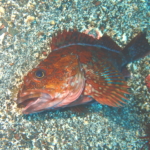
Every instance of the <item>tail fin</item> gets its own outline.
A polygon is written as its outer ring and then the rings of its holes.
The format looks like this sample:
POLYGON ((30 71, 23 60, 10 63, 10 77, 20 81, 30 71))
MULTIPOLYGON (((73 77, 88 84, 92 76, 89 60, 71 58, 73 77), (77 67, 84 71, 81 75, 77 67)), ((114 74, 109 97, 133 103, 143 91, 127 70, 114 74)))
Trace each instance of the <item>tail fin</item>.
POLYGON ((134 37, 132 41, 131 39, 131 42, 123 49, 123 53, 127 60, 127 63, 129 63, 133 61, 137 60, 146 56, 150 54, 150 44, 149 44, 147 39, 146 38, 146 34, 144 33, 139 33, 135 38, 134 37))

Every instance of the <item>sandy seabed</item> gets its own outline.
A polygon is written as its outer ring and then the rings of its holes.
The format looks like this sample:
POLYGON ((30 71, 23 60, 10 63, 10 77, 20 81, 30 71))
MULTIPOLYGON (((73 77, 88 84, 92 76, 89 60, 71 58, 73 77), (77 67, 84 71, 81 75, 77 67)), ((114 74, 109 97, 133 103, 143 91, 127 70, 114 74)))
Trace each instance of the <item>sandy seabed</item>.
POLYGON ((0 149, 4 150, 8 149, 13 150, 52 150, 120 150, 138 150, 146 141, 139 140, 138 136, 145 136, 145 125, 150 123, 150 95, 144 82, 145 78, 150 72, 150 56, 128 65, 132 77, 128 80, 128 84, 131 85, 129 99, 130 99, 124 107, 118 108, 114 108, 98 104, 94 104, 87 108, 87 112, 78 114, 69 110, 65 111, 45 112, 37 114, 27 115, 22 115, 20 109, 18 109, 15 100, 17 89, 22 82, 23 76, 45 58, 42 52, 50 52, 49 43, 52 36, 55 32, 59 30, 76 28, 82 32, 90 27, 97 28, 103 33, 110 35, 122 48, 135 36, 140 32, 146 32, 148 41, 150 42, 150 21, 149 23, 150 13, 148 0, 100 0, 101 1, 93 0, 13 0, 6 1, 0 0, 0 149))

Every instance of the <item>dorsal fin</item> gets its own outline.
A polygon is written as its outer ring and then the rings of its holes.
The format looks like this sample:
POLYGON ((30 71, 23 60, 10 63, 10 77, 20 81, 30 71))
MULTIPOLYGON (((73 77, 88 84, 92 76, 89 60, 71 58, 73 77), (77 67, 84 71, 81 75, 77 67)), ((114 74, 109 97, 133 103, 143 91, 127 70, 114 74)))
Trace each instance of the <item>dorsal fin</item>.
POLYGON ((63 30, 63 32, 59 31, 58 30, 57 35, 52 37, 51 45, 50 45, 52 50, 53 50, 57 49, 66 45, 78 43, 80 42, 81 43, 96 44, 98 43, 98 40, 84 33, 81 33, 76 30, 71 31, 63 30))
POLYGON ((93 46, 103 48, 111 51, 120 52, 122 50, 109 36, 105 35, 101 38, 99 40, 88 35, 84 33, 81 33, 76 30, 71 31, 63 30, 63 32, 61 32, 59 31, 56 36, 53 36, 51 43, 51 47, 52 51, 55 50, 72 45, 82 45, 93 46))
POLYGON ((102 38, 101 38, 99 42, 108 47, 112 49, 119 50, 117 51, 122 51, 122 48, 117 45, 116 42, 113 41, 111 37, 106 34, 104 34, 102 38))

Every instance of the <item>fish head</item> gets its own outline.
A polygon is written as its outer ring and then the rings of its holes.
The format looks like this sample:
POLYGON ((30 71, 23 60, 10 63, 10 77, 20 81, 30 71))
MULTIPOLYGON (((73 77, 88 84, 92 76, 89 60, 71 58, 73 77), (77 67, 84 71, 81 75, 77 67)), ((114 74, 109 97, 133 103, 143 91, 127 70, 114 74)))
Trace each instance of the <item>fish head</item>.
POLYGON ((17 101, 18 106, 23 108, 23 114, 29 114, 43 111, 48 109, 52 110, 65 107, 78 98, 81 94, 84 88, 85 81, 84 76, 84 72, 80 64, 76 55, 71 55, 71 54, 66 56, 60 57, 59 60, 53 60, 53 54, 46 59, 40 63, 37 67, 32 70, 24 77, 24 81, 18 94, 17 101))

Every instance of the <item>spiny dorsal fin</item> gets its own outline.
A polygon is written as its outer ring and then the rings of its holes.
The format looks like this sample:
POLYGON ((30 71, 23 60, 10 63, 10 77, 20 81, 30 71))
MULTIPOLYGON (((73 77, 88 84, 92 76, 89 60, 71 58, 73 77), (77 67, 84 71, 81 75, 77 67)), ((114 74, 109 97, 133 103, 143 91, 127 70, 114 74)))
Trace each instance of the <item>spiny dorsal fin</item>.
POLYGON ((113 41, 111 37, 106 34, 104 34, 102 38, 101 38, 99 42, 106 46, 110 48, 118 51, 122 51, 122 48, 117 45, 116 42, 113 41))
POLYGON ((54 50, 58 48, 63 47, 63 46, 75 43, 80 43, 96 44, 98 40, 84 33, 81 33, 76 30, 71 31, 63 30, 61 33, 59 30, 56 36, 53 36, 51 43, 51 45, 50 45, 52 50, 54 50))
POLYGON ((81 33, 76 30, 71 31, 63 30, 63 32, 61 32, 59 31, 55 37, 54 35, 51 42, 51 46, 50 44, 52 50, 56 50, 62 47, 64 47, 68 45, 68 46, 72 44, 76 45, 81 44, 85 45, 88 44, 90 46, 100 47, 104 48, 106 47, 111 50, 112 48, 112 51, 119 51, 119 53, 122 49, 108 36, 106 34, 101 38, 99 40, 88 35, 84 33, 81 33))

